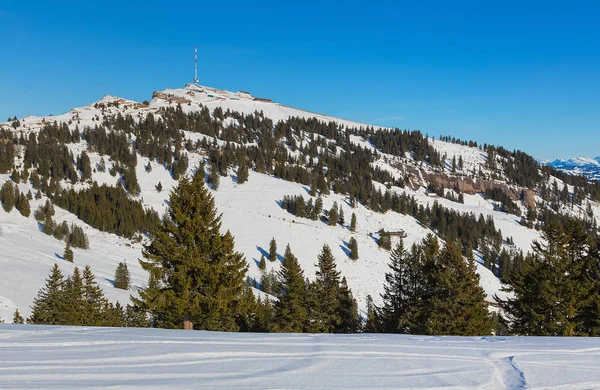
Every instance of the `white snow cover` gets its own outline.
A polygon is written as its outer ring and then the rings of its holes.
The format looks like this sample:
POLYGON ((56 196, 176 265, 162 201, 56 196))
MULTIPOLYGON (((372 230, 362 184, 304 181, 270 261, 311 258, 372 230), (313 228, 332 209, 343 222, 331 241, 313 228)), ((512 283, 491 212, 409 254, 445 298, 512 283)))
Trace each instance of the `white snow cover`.
POLYGON ((386 389, 413 388, 494 389, 542 388, 573 389, 600 388, 600 338, 491 337, 442 337, 370 334, 345 335, 220 333, 176 330, 38 326, 30 325, 1 325, 0 330, 0 389, 86 389, 90 388, 167 389, 386 389))

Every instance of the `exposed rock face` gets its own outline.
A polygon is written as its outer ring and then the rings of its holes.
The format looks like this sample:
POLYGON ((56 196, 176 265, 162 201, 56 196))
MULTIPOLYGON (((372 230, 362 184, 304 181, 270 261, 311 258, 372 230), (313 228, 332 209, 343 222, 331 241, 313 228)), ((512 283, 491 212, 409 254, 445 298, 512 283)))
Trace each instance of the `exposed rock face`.
POLYGON ((442 173, 427 173, 415 167, 403 164, 397 164, 395 167, 406 172, 407 176, 406 185, 412 189, 415 190, 421 186, 426 186, 430 183, 447 188, 457 188, 461 193, 472 194, 482 193, 489 189, 498 189, 509 196, 511 200, 516 201, 523 199, 525 206, 531 207, 535 207, 535 199, 533 191, 527 189, 523 190, 513 188, 502 182, 482 179, 475 179, 468 177, 456 176, 452 176, 442 173))
POLYGON ((166 94, 162 92, 155 91, 153 94, 153 99, 159 99, 167 101, 171 103, 175 103, 186 104, 191 102, 190 100, 180 96, 170 95, 171 94, 166 94))

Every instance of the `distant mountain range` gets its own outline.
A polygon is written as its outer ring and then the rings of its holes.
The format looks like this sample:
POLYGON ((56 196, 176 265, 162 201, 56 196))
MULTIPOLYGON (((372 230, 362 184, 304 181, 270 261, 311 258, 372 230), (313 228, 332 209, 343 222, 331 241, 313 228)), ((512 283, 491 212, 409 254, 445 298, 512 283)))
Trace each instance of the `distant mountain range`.
POLYGON ((542 162, 545 164, 567 173, 577 175, 583 175, 591 179, 600 181, 600 156, 595 158, 582 157, 578 157, 567 160, 559 159, 550 162, 546 161, 542 162))

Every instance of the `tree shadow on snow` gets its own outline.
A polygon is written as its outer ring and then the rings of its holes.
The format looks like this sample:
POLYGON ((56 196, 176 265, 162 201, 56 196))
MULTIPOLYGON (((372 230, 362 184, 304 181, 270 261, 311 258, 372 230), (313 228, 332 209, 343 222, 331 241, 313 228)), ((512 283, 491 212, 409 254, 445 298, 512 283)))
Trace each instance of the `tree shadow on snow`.
POLYGON ((275 200, 275 202, 281 209, 283 204, 282 200, 275 200))
MULTIPOLYGON (((256 247, 259 252, 266 258, 264 259, 269 259, 269 253, 261 247, 257 245, 256 247)), ((257 263, 258 265, 258 262, 257 263)))
POLYGON ((310 187, 308 187, 304 185, 302 185, 302 187, 307 193, 308 194, 310 195, 310 187))
POLYGON ((234 174, 231 174, 229 175, 232 180, 234 183, 238 183, 238 176, 234 174))
POLYGON ((349 258, 351 254, 351 252, 349 248, 349 243, 345 241, 343 241, 343 245, 339 245, 339 246, 344 252, 349 258))
POLYGON ((59 253, 54 253, 55 257, 59 259, 60 260, 65 260, 63 256, 58 254, 59 253))
POLYGON ((101 278, 108 282, 114 287, 115 281, 111 279, 105 278, 107 277, 103 277, 101 278))

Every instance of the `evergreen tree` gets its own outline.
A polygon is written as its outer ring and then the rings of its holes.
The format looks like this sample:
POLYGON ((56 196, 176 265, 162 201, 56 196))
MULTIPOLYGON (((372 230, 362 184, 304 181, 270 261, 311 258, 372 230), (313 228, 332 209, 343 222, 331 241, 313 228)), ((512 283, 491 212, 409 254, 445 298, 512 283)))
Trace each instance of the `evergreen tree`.
POLYGON ((278 280, 278 287, 276 294, 278 300, 275 304, 275 314, 276 322, 273 326, 272 330, 280 332, 303 332, 307 324, 307 315, 306 300, 307 288, 303 273, 297 259, 292 253, 288 244, 285 252, 284 259, 277 274, 278 280))
POLYGON ((509 276, 510 284, 505 288, 514 296, 503 300, 497 299, 511 321, 507 324, 511 333, 540 336, 569 336, 595 334, 593 323, 600 324, 600 312, 596 303, 597 279, 600 257, 596 249, 590 246, 587 233, 581 222, 570 220, 564 228, 557 224, 550 225, 543 234, 543 239, 547 244, 534 242, 533 247, 534 253, 524 258, 509 276))
POLYGON ((143 250, 144 260, 139 260, 142 267, 158 281, 158 286, 141 292, 141 299, 135 302, 146 308, 157 318, 158 326, 165 327, 177 327, 227 331, 234 331, 239 329, 236 319, 238 314, 237 307, 242 297, 246 277, 247 265, 242 255, 234 250, 234 240, 230 233, 220 234, 221 218, 217 213, 213 198, 204 184, 203 172, 197 172, 191 181, 185 178, 180 179, 178 186, 171 192, 168 214, 152 233, 151 241, 143 250))
POLYGON ((9 181, 5 181, 5 182, 0 189, 0 201, 2 204, 3 209, 7 212, 10 212, 13 208, 15 206, 16 200, 14 196, 13 184, 9 181))
POLYGON ((270 242, 269 249, 269 260, 272 261, 272 262, 277 260, 277 244, 275 239, 274 236, 270 242))
POLYGON ((237 180, 238 184, 242 184, 244 183, 248 180, 249 170, 248 172, 248 167, 244 164, 239 166, 238 171, 237 180))
POLYGON ((353 296, 351 291, 348 287, 345 276, 341 282, 340 288, 339 309, 340 322, 334 331, 337 333, 355 333, 359 331, 361 327, 361 322, 358 313, 358 306, 356 301, 353 296))
POLYGON ((338 223, 343 226, 345 224, 345 220, 343 211, 343 207, 340 206, 339 209, 338 223))
POLYGON ((265 259, 264 254, 261 254, 261 258, 259 264, 259 268, 262 272, 263 271, 266 269, 266 263, 265 259))
POLYGON ((13 317, 13 323, 16 324, 24 324, 25 321, 21 314, 20 314, 18 309, 15 310, 13 317))
POLYGON ((75 267, 73 273, 66 281, 64 285, 64 290, 61 298, 64 303, 64 317, 60 323, 63 324, 82 326, 86 324, 87 314, 84 310, 85 298, 85 292, 83 279, 78 267, 75 267))
POLYGON ((383 304, 380 310, 380 317, 382 321, 383 329, 388 333, 408 333, 410 329, 408 329, 405 323, 414 294, 409 278, 410 273, 408 269, 407 254, 404 245, 403 240, 400 240, 390 255, 390 261, 389 265, 390 271, 385 274, 384 292, 381 296, 383 300, 383 304))
POLYGON ((114 283, 114 287, 120 289, 129 290, 130 286, 130 274, 126 262, 120 262, 117 267, 115 272, 114 283))
POLYGON ((29 200, 28 201, 27 197, 22 193, 21 192, 16 203, 16 207, 20 214, 25 217, 29 217, 29 216, 31 212, 29 200))
POLYGON ((423 309, 429 319, 425 325, 426 333, 434 335, 487 335, 491 333, 492 327, 492 321, 485 300, 485 293, 479 282, 479 278, 473 261, 465 261, 459 247, 451 242, 447 242, 445 247, 440 251, 431 269, 427 270, 425 278, 432 294, 425 296, 423 309))
POLYGON ((208 178, 208 182, 212 187, 213 191, 217 191, 220 183, 220 177, 217 165, 214 163, 211 167, 211 170, 208 178))
POLYGON ((353 232, 355 232, 357 227, 357 218, 355 213, 352 213, 351 220, 350 230, 353 232))
POLYGON ((352 236, 349 240, 348 247, 350 251, 349 257, 353 260, 357 260, 359 258, 358 251, 358 244, 355 238, 353 237, 352 236))
POLYGON ((379 232, 380 236, 378 242, 378 247, 387 250, 391 250, 392 246, 391 237, 390 233, 385 231, 382 228, 379 232))
POLYGON ((66 241, 65 251, 64 249, 63 257, 66 261, 73 262, 74 260, 73 256, 73 252, 70 246, 70 241, 68 238, 66 241))
POLYGON ((335 226, 338 222, 339 215, 338 214, 338 209, 337 204, 335 201, 334 203, 331 209, 330 208, 328 224, 330 226, 335 226))
POLYGON ((62 291, 65 281, 63 275, 58 266, 58 264, 54 264, 50 275, 46 280, 45 285, 38 293, 31 307, 31 316, 27 322, 37 324, 48 324, 50 325, 62 323, 64 304, 62 295, 62 291))
POLYGON ((316 279, 314 283, 316 296, 316 318, 314 318, 315 325, 314 326, 316 331, 330 333, 337 329, 341 325, 340 309, 339 311, 341 294, 340 289, 340 274, 337 270, 335 259, 328 245, 324 245, 321 252, 318 257, 316 275, 316 279))
POLYGON ((89 265, 86 265, 82 274, 83 284, 83 312, 85 324, 89 326, 120 326, 121 321, 112 321, 108 318, 113 309, 105 297, 103 291, 97 283, 89 265))
POLYGON ((159 182, 156 187, 157 191, 158 192, 160 193, 162 191, 163 187, 161 182, 159 180, 159 182))

